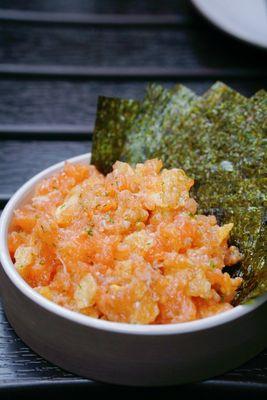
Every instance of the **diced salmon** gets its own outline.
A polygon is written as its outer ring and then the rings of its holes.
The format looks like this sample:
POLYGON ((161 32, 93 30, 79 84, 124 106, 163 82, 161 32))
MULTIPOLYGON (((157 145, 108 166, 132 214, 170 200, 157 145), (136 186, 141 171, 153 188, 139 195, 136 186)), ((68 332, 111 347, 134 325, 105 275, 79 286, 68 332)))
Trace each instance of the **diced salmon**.
POLYGON ((62 170, 38 184, 31 200, 25 206, 15 211, 8 239, 10 253, 16 267, 21 275, 38 293, 62 306, 95 318, 135 324, 163 324, 184 322, 206 317, 230 309, 232 300, 243 279, 238 278, 232 279, 223 269, 225 265, 232 265, 243 258, 237 248, 227 243, 232 224, 218 226, 215 216, 196 215, 197 203, 188 194, 194 182, 180 169, 162 169, 162 161, 154 159, 134 167, 122 162, 116 162, 111 173, 104 177, 94 166, 66 163, 62 170))

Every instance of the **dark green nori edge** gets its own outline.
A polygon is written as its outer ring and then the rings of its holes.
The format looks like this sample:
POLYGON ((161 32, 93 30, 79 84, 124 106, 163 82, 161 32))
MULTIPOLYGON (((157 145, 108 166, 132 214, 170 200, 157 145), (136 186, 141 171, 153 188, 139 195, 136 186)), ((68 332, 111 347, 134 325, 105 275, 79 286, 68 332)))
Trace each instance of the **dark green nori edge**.
POLYGON ((105 174, 111 171, 114 163, 121 158, 121 152, 125 141, 127 129, 129 127, 140 111, 141 107, 141 103, 137 101, 124 99, 104 97, 99 97, 97 108, 97 112, 92 144, 92 156, 91 163, 97 167, 99 171, 105 174))
POLYGON ((246 302, 250 299, 265 292, 267 287, 266 249, 266 228, 265 213, 262 207, 252 207, 229 206, 226 204, 218 207, 206 207, 200 208, 200 211, 208 215, 212 214, 216 216, 218 222, 222 224, 232 222, 234 226, 231 233, 230 239, 230 243, 237 246, 244 256, 243 260, 235 266, 227 267, 225 269, 233 278, 238 276, 243 278, 243 283, 237 293, 233 302, 234 306, 246 302))
POLYGON ((264 216, 264 223, 259 234, 253 254, 250 259, 250 267, 249 269, 250 275, 244 275, 244 283, 242 286, 235 299, 235 305, 241 302, 243 303, 260 295, 267 291, 267 264, 266 255, 267 241, 266 218, 266 213, 264 216))

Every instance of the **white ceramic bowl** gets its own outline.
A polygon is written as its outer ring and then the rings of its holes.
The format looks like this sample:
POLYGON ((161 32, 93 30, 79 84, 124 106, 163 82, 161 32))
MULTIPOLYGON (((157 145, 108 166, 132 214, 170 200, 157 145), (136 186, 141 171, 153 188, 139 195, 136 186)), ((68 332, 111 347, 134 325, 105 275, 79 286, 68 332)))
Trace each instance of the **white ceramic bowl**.
MULTIPOLYGON (((262 296, 250 304, 239 306, 227 312, 208 318, 191 322, 168 325, 134 325, 97 320, 65 309, 47 300, 32 289, 20 276, 12 264, 7 247, 7 235, 13 211, 29 198, 36 183, 63 167, 63 161, 45 170, 31 179, 16 192, 3 211, 0 223, 0 243, 1 253, 0 284, 3 304, 8 320, 18 334, 27 345, 46 359, 69 371, 95 380, 118 384, 141 386, 155 386, 177 384, 203 380, 222 373, 241 364, 262 350, 266 345, 267 317, 267 296, 262 296)), ((88 163, 91 155, 86 154, 74 158, 69 161, 88 163)))

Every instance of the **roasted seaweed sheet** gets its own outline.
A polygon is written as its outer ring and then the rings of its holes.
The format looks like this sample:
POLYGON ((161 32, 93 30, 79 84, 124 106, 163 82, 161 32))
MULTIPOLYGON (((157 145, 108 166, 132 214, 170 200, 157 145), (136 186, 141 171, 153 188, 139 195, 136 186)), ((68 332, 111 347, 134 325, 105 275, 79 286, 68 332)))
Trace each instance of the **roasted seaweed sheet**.
POLYGON ((92 156, 91 163, 95 165, 103 174, 110 172, 115 161, 121 159, 121 154, 126 138, 126 133, 128 128, 136 117, 140 112, 142 104, 138 101, 125 99, 113 98, 101 96, 98 100, 97 111, 92 147, 92 156))
POLYGON ((234 222, 234 228, 231 235, 231 242, 239 247, 244 255, 242 262, 228 270, 235 276, 243 276, 244 282, 233 303, 240 304, 267 291, 266 238, 266 179, 267 94, 263 89, 248 99, 221 82, 216 82, 202 97, 198 96, 181 84, 168 90, 157 84, 149 85, 143 101, 103 98, 99 99, 93 142, 92 162, 104 173, 108 173, 117 159, 133 164, 155 157, 161 158, 166 166, 182 168, 196 180, 192 193, 199 203, 199 212, 216 214, 219 223, 234 222))
POLYGON ((262 128, 257 126, 254 120, 254 102, 244 97, 222 83, 216 83, 199 101, 195 102, 194 106, 174 128, 172 133, 163 140, 159 154, 164 154, 166 166, 173 167, 179 165, 190 175, 196 179, 205 180, 213 176, 225 178, 234 177, 244 178, 254 176, 257 168, 257 175, 263 175, 264 171, 259 170, 259 166, 263 166, 266 155, 263 148, 264 139, 262 133, 262 128))
POLYGON ((181 115, 189 109, 191 104, 197 97, 193 92, 182 85, 177 85, 173 88, 168 90, 159 85, 153 84, 148 86, 142 109, 131 125, 126 133, 126 138, 121 155, 121 159, 134 164, 138 162, 143 162, 147 159, 154 157, 159 148, 163 138, 166 135, 171 131, 172 125, 178 121, 181 115))

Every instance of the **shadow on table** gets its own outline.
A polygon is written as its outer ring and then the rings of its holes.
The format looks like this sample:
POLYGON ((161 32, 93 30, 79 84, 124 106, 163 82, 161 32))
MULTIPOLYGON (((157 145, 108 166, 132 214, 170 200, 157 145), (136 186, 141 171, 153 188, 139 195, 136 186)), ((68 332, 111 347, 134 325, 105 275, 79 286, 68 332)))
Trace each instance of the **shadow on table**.
POLYGON ((32 386, 14 389, 6 388, 1 394, 1 400, 10 400, 14 399, 27 400, 43 400, 51 397, 51 399, 58 398, 70 399, 91 398, 95 396, 113 396, 117 399, 127 399, 127 397, 134 396, 138 398, 155 399, 178 399, 195 397, 198 400, 206 399, 204 400, 214 399, 219 400, 246 399, 261 400, 266 399, 266 386, 256 392, 252 387, 239 389, 238 384, 235 389, 226 386, 218 389, 216 385, 207 387, 203 384, 186 385, 177 387, 163 388, 131 388, 100 384, 96 384, 92 388, 80 386, 54 383, 55 384, 49 386, 43 385, 32 386))

